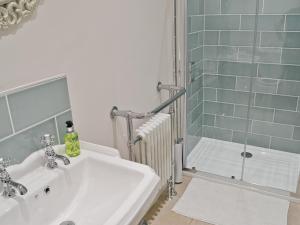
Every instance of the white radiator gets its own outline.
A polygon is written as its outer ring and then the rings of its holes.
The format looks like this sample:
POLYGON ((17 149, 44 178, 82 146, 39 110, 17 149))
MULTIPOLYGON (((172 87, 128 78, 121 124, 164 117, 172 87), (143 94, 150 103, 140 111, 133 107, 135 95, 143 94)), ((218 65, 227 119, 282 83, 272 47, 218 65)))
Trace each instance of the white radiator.
POLYGON ((160 176, 161 180, 160 184, 161 188, 167 184, 168 180, 171 176, 171 118, 169 114, 160 113, 151 118, 151 119, 136 130, 137 135, 142 138, 140 142, 136 145, 135 151, 136 161, 140 163, 145 164, 153 168, 156 173, 160 176))

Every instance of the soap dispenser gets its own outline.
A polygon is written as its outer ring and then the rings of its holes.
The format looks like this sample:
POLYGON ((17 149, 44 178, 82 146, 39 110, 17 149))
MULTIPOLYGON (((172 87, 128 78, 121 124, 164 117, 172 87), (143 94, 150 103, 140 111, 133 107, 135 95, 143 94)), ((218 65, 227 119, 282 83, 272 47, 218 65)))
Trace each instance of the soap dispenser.
POLYGON ((67 131, 64 137, 66 152, 67 156, 71 157, 75 157, 79 155, 80 155, 80 146, 79 141, 78 134, 79 133, 75 132, 73 122, 71 121, 66 121, 67 129, 67 131))

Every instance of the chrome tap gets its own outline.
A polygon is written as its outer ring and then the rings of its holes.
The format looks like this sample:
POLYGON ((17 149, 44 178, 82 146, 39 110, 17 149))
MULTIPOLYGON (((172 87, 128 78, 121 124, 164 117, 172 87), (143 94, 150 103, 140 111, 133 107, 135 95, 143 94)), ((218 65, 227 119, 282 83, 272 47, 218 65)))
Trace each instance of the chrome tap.
POLYGON ((57 159, 63 161, 64 165, 68 165, 70 164, 70 160, 66 157, 65 156, 56 154, 53 147, 54 141, 54 136, 49 134, 46 134, 41 137, 41 142, 45 147, 45 152, 46 164, 48 168, 53 169, 57 167, 58 166, 56 160, 57 159))
POLYGON ((20 195, 25 195, 27 192, 28 191, 26 187, 23 185, 12 180, 11 177, 7 171, 6 168, 7 167, 9 163, 4 161, 3 159, 0 159, 0 180, 3 184, 3 188, 4 187, 2 195, 7 198, 12 198, 16 196, 16 190, 18 191, 20 195))

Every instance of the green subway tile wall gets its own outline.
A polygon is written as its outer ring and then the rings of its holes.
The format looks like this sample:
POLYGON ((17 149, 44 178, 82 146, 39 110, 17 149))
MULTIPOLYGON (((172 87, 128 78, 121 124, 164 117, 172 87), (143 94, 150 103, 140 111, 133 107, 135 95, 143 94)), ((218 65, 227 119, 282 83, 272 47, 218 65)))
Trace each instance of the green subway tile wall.
POLYGON ((201 77, 200 81, 193 85, 192 96, 188 97, 190 106, 188 110, 194 133, 202 132, 202 136, 240 143, 244 143, 244 137, 249 99, 251 104, 248 144, 256 146, 291 152, 300 153, 300 19, 300 0, 260 0, 257 27, 258 33, 254 32, 255 24, 255 18, 256 0, 206 0, 202 1, 188 0, 190 12, 190 27, 188 36, 189 56, 196 61, 192 67, 192 79, 201 77), (195 115, 200 109, 204 110, 198 114, 203 118, 201 120, 195 115), (249 94, 251 81, 253 94, 249 94), (199 10, 197 6, 203 6, 203 10, 199 10), (196 93, 203 90, 202 96, 196 93), (253 52, 253 45, 257 46, 253 52), (197 67, 197 73, 193 71, 197 67))
POLYGON ((60 77, 37 84, 6 92, 2 92, 0 98, 0 121, 1 125, 0 132, 0 158, 13 158, 15 162, 21 162, 29 155, 33 152, 42 148, 40 141, 40 137, 44 134, 48 133, 53 134, 56 138, 56 143, 64 143, 63 136, 65 132, 65 121, 72 119, 72 116, 67 85, 67 81, 65 77, 60 77))

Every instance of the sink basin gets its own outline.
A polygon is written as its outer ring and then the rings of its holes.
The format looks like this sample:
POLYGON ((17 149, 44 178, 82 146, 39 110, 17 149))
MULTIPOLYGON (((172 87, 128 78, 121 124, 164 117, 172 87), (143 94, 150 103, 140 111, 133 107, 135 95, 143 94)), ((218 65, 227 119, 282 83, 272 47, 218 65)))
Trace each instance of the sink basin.
MULTIPOLYGON (((0 207, 0 225, 53 225, 68 224, 66 221, 73 221, 69 224, 82 225, 118 225, 137 224, 144 214, 150 207, 158 192, 159 179, 152 169, 146 166, 125 160, 121 159, 117 151, 107 147, 92 144, 85 142, 81 142, 81 155, 75 158, 70 158, 71 164, 66 166, 62 162, 58 161, 59 167, 52 170, 44 167, 44 151, 42 150, 36 152, 29 156, 22 164, 9 167, 8 170, 14 180, 21 183, 27 187, 28 193, 23 196, 18 195, 14 198, 10 199, 6 199, 1 196, 0 207)), ((56 146, 56 152, 59 153, 64 150, 64 146, 56 146)))

